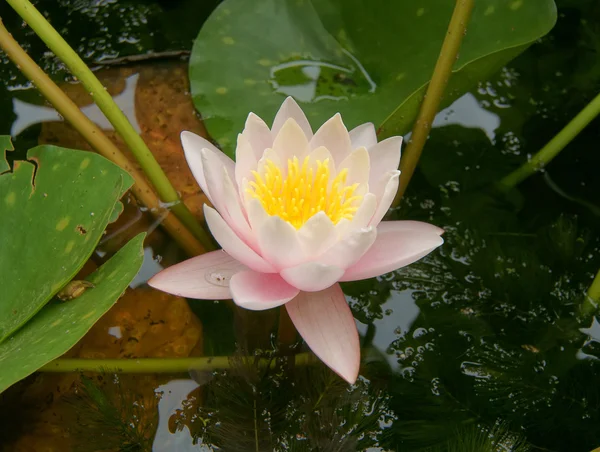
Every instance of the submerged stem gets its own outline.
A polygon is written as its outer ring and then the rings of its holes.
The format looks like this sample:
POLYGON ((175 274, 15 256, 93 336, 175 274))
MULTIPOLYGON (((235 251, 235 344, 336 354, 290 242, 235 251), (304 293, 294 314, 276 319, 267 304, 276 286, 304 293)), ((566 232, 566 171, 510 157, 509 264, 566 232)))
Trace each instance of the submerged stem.
POLYGON ((528 161, 516 170, 502 179, 499 184, 500 189, 506 191, 514 187, 549 163, 566 146, 600 113, 600 94, 599 94, 582 110, 556 135, 537 153, 528 161))
POLYGON ((403 153, 400 165, 401 174, 398 191, 392 205, 397 206, 400 202, 413 174, 418 162, 440 104, 454 65, 456 61, 461 44, 464 37, 474 4, 474 0, 456 0, 455 6, 440 53, 433 72, 432 77, 423 99, 419 113, 413 127, 410 139, 403 153))
MULTIPOLYGON (((187 372, 191 370, 207 371, 221 369, 229 369, 232 365, 232 360, 247 359, 254 363, 255 357, 243 357, 216 356, 210 357, 168 358, 113 359, 93 359, 59 358, 43 366, 39 371, 44 372, 90 372, 131 373, 172 373, 187 372)), ((308 365, 314 360, 309 353, 299 353, 295 358, 295 365, 308 365)), ((258 365, 274 367, 277 361, 270 359, 260 359, 258 365)))
POLYGON ((0 47, 27 78, 31 80, 44 97, 51 103, 61 116, 75 128, 97 152, 129 173, 136 180, 132 190, 135 197, 157 218, 163 218, 162 225, 185 251, 192 256, 202 254, 205 250, 201 244, 185 227, 179 219, 162 207, 158 198, 143 174, 134 167, 128 159, 113 142, 109 140, 102 130, 84 115, 77 106, 44 72, 29 56, 14 39, 5 27, 0 18, 0 47))
POLYGON ((181 221, 207 249, 214 249, 209 236, 184 204, 180 202, 178 194, 145 143, 136 131, 102 84, 76 53, 35 7, 27 0, 6 0, 12 7, 67 67, 93 97, 95 102, 127 145, 154 186, 161 200, 165 203, 174 205, 173 211, 181 221))

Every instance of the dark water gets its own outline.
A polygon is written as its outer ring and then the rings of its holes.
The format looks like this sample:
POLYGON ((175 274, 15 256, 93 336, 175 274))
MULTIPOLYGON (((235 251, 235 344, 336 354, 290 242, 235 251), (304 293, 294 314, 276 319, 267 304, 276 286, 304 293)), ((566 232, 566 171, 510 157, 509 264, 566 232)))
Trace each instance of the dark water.
MULTIPOLYGON (((277 312, 253 313, 232 310, 228 304, 191 301, 180 310, 186 314, 185 328, 172 333, 187 337, 182 331, 201 331, 203 354, 236 356, 227 371, 155 376, 102 375, 36 376, 0 395, 0 447, 7 451, 117 450, 122 451, 280 451, 591 451, 600 445, 600 326, 592 314, 581 312, 586 291, 600 266, 600 151, 600 120, 593 121, 551 164, 506 195, 488 188, 538 150, 600 91, 600 7, 596 1, 561 0, 556 29, 488 81, 482 83, 439 115, 402 207, 389 218, 424 220, 445 228, 445 246, 417 264, 382 277, 344 285, 363 340, 363 362, 360 380, 351 388, 321 365, 264 368, 238 356, 272 356, 276 345, 277 312)), ((186 50, 217 1, 45 1, 36 3, 91 66, 108 59, 150 52, 186 50)), ((42 122, 60 119, 32 106, 42 104, 37 94, 2 55, 0 98, 0 134, 13 133, 15 146, 21 151, 38 142, 42 122)), ((65 69, 47 53, 43 46, 3 4, 0 15, 9 29, 57 80, 65 80, 65 69)), ((153 297, 142 283, 161 267, 157 255, 175 260, 177 252, 150 239, 143 273, 135 282, 141 300, 153 297)), ((148 349, 159 347, 146 335, 148 349)), ((171 64, 161 60, 148 65, 171 64)))

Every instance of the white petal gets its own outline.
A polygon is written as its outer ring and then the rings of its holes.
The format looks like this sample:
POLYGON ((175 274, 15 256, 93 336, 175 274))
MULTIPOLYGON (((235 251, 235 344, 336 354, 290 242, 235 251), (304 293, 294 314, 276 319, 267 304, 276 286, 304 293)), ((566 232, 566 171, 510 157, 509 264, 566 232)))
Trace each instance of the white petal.
POLYGON ((381 275, 413 263, 423 257, 442 244, 443 240, 440 236, 443 230, 430 224, 412 221, 408 222, 400 221, 389 221, 380 223, 376 241, 359 261, 347 269, 342 279, 344 281, 351 281, 365 279, 381 275))
POLYGON ((229 282, 232 276, 240 271, 247 270, 247 267, 234 259, 222 250, 217 250, 187 260, 167 268, 150 279, 147 283, 152 287, 176 295, 190 298, 214 300, 232 299, 229 288, 229 282))
POLYGON ((248 200, 246 204, 246 209, 251 229, 253 230, 256 235, 262 226, 269 217, 261 203, 256 199, 253 198, 248 200))
POLYGON ((275 273, 275 269, 252 249, 243 240, 239 238, 218 212, 205 204, 204 209, 205 219, 215 239, 230 256, 254 270, 259 272, 270 273, 275 273))
POLYGON ((400 171, 396 170, 397 171, 390 171, 383 179, 383 183, 385 183, 385 187, 382 195, 378 200, 377 210, 375 212, 369 224, 375 226, 377 226, 383 218, 389 209, 398 190, 400 171))
POLYGON ((321 263, 336 266, 340 268, 345 269, 351 266, 355 263, 365 254, 375 241, 377 236, 377 229, 373 227, 368 227, 351 232, 346 238, 338 242, 322 256, 317 261, 321 263))
POLYGON ((294 156, 300 160, 300 162, 309 151, 309 146, 308 141, 303 131, 293 118, 289 118, 284 124, 274 140, 273 149, 280 159, 283 165, 287 165, 288 160, 293 160, 294 156))
POLYGON ((399 166, 402 140, 402 137, 398 136, 394 136, 380 142, 369 149, 370 163, 371 163, 370 172, 369 183, 373 184, 380 179, 382 175, 390 171, 397 170, 399 166))
POLYGON ((260 160, 265 150, 272 147, 273 141, 271 131, 262 119, 253 113, 250 113, 247 118, 243 134, 251 144, 256 160, 260 160))
POLYGON ((305 260, 305 255, 299 240, 297 231, 291 224, 277 216, 269 216, 257 232, 257 236, 262 256, 278 270, 295 265, 305 260))
POLYGON ((296 266, 284 269, 279 273, 287 282, 302 291, 313 292, 323 290, 336 283, 344 275, 344 270, 336 266, 327 265, 317 262, 306 262, 296 266))
POLYGON ((337 166, 349 155, 352 149, 350 137, 339 113, 338 113, 322 125, 316 133, 310 142, 311 149, 315 149, 321 146, 326 147, 332 155, 337 166))
POLYGON ((309 140, 313 137, 312 129, 304 113, 292 97, 287 97, 281 106, 275 117, 271 131, 273 139, 278 135, 281 129, 287 120, 291 118, 298 124, 308 140, 309 140))
POLYGON ((185 131, 180 134, 185 156, 191 171, 202 190, 212 203, 212 196, 204 174, 204 167, 202 159, 202 149, 207 149, 215 155, 228 170, 230 173, 234 173, 235 164, 229 157, 224 154, 211 143, 207 140, 191 132, 185 131))
POLYGON ((256 170, 258 161, 255 155, 251 145, 247 137, 240 133, 238 136, 236 151, 235 177, 238 187, 242 187, 242 182, 245 177, 249 179, 253 177, 250 171, 256 170))
POLYGON ((352 145, 352 149, 356 149, 360 147, 364 147, 368 149, 376 144, 377 144, 377 140, 376 131, 373 123, 365 123, 360 125, 349 131, 349 135, 351 140, 352 145))
POLYGON ((360 359, 360 343, 355 321, 339 284, 335 285, 321 292, 306 293, 302 292, 295 298, 286 304, 286 309, 296 328, 312 351, 331 369, 351 384, 355 382, 359 373, 360 359))
POLYGON ((364 228, 368 226, 377 208, 377 199, 375 195, 371 193, 367 193, 364 197, 353 217, 350 221, 343 219, 336 225, 337 232, 340 237, 344 237, 353 231, 364 228))
POLYGON ((250 270, 237 273, 231 278, 230 287, 231 295, 235 303, 242 308, 253 310, 265 310, 279 306, 293 299, 299 292, 299 290, 288 284, 277 274, 272 274, 260 273, 250 270))
POLYGON ((338 237, 335 226, 325 212, 321 211, 311 217, 298 231, 298 236, 305 253, 308 259, 319 256, 336 242, 338 237))
POLYGON ((355 183, 367 185, 369 181, 370 165, 370 160, 368 151, 363 146, 354 151, 337 166, 338 175, 343 169, 347 169, 348 173, 346 180, 346 185, 351 185, 355 183))

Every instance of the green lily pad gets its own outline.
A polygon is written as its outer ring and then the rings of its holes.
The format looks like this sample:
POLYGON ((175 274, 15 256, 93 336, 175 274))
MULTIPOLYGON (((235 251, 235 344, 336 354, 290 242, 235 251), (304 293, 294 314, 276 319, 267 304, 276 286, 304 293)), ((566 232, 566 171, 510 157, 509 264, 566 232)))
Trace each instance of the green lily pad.
MULTIPOLYGON (((80 269, 91 254, 100 239, 118 200, 133 183, 131 176, 106 159, 94 153, 78 151, 51 146, 39 146, 29 150, 28 161, 15 161, 13 171, 0 175, 0 272, 2 276, 2 296, 0 300, 0 343, 34 316, 80 269)), ((2 138, 6 148, 6 138, 2 138)))
MULTIPOLYGON (((254 0, 225 0, 208 19, 195 42, 190 61, 191 88, 195 105, 202 114, 210 134, 232 156, 237 132, 241 131, 248 112, 252 111, 270 120, 286 95, 292 95, 301 103, 313 103, 306 111, 312 126, 317 127, 336 112, 341 112, 349 128, 370 120, 380 127, 380 137, 407 133, 415 117, 438 56, 455 3, 445 0, 396 1, 382 0, 254 0)), ((556 20, 556 7, 552 0, 525 1, 521 0, 487 0, 476 4, 444 101, 446 106, 479 81, 487 77, 551 29, 556 20)))
POLYGON ((15 383, 31 374, 49 362, 59 357, 73 347, 108 310, 124 292, 139 270, 143 261, 143 241, 145 234, 139 234, 125 245, 120 251, 87 278, 96 286, 87 290, 80 296, 71 301, 49 304, 33 317, 31 321, 0 345, 0 393, 15 383))
POLYGON ((10 136, 6 136, 0 135, 0 174, 4 173, 10 169, 10 167, 8 163, 4 157, 6 151, 10 151, 14 150, 14 148, 11 141, 10 136))

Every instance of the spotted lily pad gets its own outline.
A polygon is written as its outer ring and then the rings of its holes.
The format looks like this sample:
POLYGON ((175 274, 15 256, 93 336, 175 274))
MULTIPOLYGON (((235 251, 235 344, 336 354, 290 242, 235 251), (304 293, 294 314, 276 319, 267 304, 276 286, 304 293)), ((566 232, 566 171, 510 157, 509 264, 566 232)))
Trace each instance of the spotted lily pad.
POLYGON ((65 302, 55 302, 47 305, 24 326, 0 345, 0 393, 13 384, 34 372, 49 362, 65 353, 79 341, 124 292, 141 267, 143 260, 143 244, 144 234, 140 234, 129 242, 115 255, 87 278, 95 287, 87 290, 81 295, 73 300, 65 302))
MULTIPOLYGON (((27 161, 15 161, 13 169, 0 175, 0 269, 2 293, 0 297, 0 343, 34 316, 79 270, 90 256, 102 235, 120 197, 133 183, 131 176, 106 159, 96 154, 44 145, 29 149, 27 161)), ((2 136, 0 146, 8 150, 9 140, 2 136)), ((9 168, 4 158, 0 158, 0 167, 9 168)))
MULTIPOLYGON (((195 42, 190 62, 191 88, 195 105, 202 114, 210 134, 232 156, 236 135, 242 128, 249 111, 271 119, 285 96, 292 95, 300 102, 315 104, 305 109, 314 128, 339 111, 350 128, 370 120, 379 127, 380 137, 408 132, 434 68, 455 2, 444 0, 399 1, 375 0, 224 0, 208 19, 195 42)), ((551 29, 556 20, 556 8, 553 0, 487 0, 476 4, 444 101, 444 106, 464 93, 478 81, 486 78, 551 29)))

